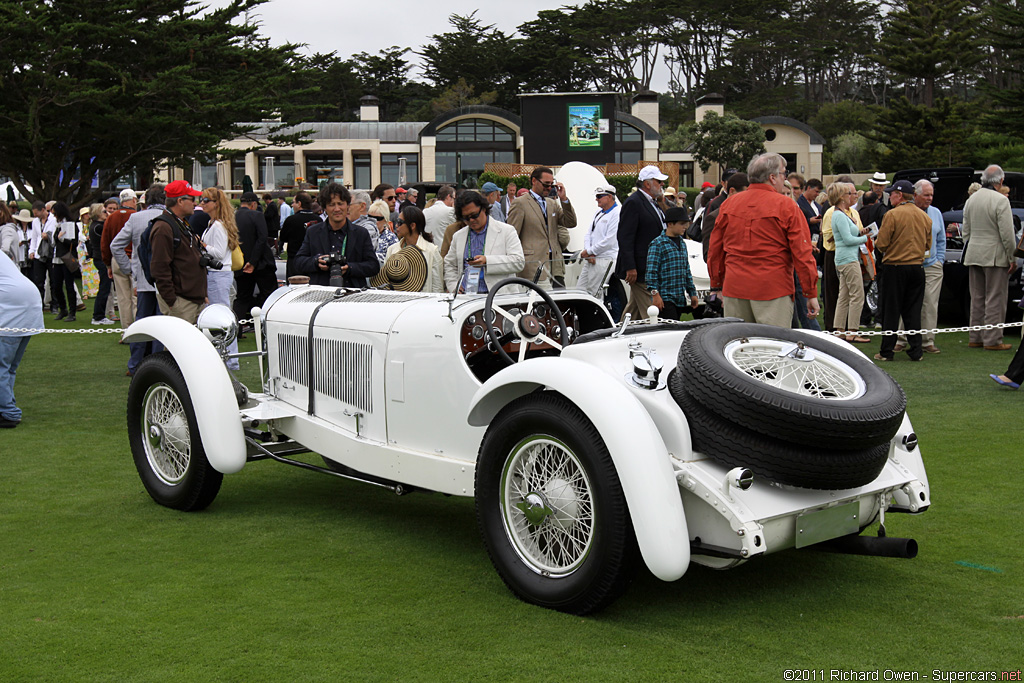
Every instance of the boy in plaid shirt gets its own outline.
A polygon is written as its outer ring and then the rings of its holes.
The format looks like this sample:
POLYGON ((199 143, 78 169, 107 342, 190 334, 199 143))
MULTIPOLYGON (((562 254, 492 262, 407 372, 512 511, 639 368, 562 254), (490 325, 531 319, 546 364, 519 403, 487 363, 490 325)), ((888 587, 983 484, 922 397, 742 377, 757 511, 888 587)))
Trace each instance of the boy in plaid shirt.
POLYGON ((646 282, 652 295, 654 305, 661 309, 660 317, 675 320, 680 320, 680 309, 686 307, 688 294, 690 308, 696 308, 698 304, 697 291, 694 284, 688 262, 687 250, 682 237, 690 223, 686 207, 672 207, 665 212, 666 228, 665 232, 651 242, 648 252, 646 282))

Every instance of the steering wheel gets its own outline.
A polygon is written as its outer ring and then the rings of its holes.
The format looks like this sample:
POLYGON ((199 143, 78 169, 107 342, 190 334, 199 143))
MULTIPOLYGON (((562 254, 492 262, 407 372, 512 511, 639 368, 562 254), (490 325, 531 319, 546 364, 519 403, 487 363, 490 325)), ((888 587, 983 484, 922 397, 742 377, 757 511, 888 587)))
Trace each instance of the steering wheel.
POLYGON ((560 352, 569 342, 565 321, 561 311, 549 295, 536 284, 523 278, 511 277, 498 282, 489 292, 485 304, 483 316, 489 341, 495 346, 499 355, 509 364, 523 361, 531 342, 545 342, 560 352), (516 285, 525 287, 529 293, 529 298, 524 312, 517 315, 508 312, 493 303, 496 295, 503 288, 516 285), (559 338, 558 342, 551 338, 533 313, 534 304, 538 302, 538 296, 555 315, 558 324, 559 338), (498 314, 513 323, 513 331, 502 336, 494 324, 498 314), (520 341, 518 358, 514 359, 503 348, 505 344, 517 337, 520 341))

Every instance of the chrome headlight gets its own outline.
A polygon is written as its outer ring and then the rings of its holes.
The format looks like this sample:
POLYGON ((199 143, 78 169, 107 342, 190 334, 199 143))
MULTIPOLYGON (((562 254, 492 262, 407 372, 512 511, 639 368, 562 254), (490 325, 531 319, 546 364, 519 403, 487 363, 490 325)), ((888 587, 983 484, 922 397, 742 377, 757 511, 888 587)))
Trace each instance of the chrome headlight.
POLYGON ((197 327, 202 331, 218 350, 224 352, 231 343, 238 338, 238 322, 231 308, 222 304, 211 304, 201 311, 197 320, 197 327))

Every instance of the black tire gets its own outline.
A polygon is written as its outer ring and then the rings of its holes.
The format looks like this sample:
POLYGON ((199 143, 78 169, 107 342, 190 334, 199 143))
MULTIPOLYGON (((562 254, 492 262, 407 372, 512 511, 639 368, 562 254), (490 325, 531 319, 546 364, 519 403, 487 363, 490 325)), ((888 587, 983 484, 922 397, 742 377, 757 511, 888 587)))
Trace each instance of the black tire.
POLYGON ((475 476, 477 521, 493 566, 513 593, 526 602, 578 615, 592 613, 610 604, 626 590, 635 572, 639 554, 627 503, 611 457, 596 428, 576 406, 554 391, 527 395, 506 406, 491 424, 482 442, 475 476), (539 508, 518 508, 539 502, 539 508))
POLYGON ((800 445, 826 449, 859 450, 888 443, 900 427, 906 404, 906 398, 899 384, 873 363, 858 353, 801 331, 747 323, 709 325, 695 329, 686 336, 681 344, 677 366, 687 392, 712 412, 727 420, 766 435, 800 445), (774 354, 774 348, 790 346, 801 342, 814 360, 800 361, 774 354), (768 381, 777 381, 800 386, 775 386, 768 381), (742 371, 737 364, 750 363, 750 370, 742 371), (730 349, 741 360, 730 360, 730 349), (776 362, 783 364, 782 372, 775 366, 776 362), (748 339, 763 340, 744 344, 748 339))
POLYGON ((694 449, 729 467, 746 467, 757 475, 778 483, 806 488, 830 490, 851 488, 866 485, 876 478, 888 459, 889 443, 858 450, 810 449, 783 442, 746 429, 711 412, 688 393, 679 372, 673 370, 668 379, 669 387, 687 417, 694 449))
POLYGON ((129 440, 135 464, 146 490, 158 504, 184 511, 196 511, 204 509, 214 500, 221 486, 223 474, 211 466, 204 451, 187 385, 179 368, 170 353, 165 351, 147 357, 138 367, 128 391, 127 422, 129 440))

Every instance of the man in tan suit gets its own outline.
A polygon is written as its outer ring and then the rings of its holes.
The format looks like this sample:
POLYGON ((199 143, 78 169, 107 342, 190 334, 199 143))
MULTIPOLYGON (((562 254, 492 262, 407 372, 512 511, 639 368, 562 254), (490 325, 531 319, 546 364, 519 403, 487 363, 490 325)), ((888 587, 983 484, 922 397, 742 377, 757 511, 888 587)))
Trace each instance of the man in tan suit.
POLYGON ((576 215, 566 195, 564 186, 554 183, 553 173, 550 168, 541 167, 534 170, 531 176, 532 190, 513 201, 506 222, 514 227, 520 239, 526 264, 519 276, 532 282, 536 276, 538 268, 545 266, 540 275, 539 284, 547 289, 552 287, 551 279, 556 279, 556 286, 560 286, 565 272, 564 261, 561 255, 562 249, 569 244, 569 228, 574 228, 577 223, 576 215), (552 188, 556 189, 557 199, 547 196, 552 188))
MULTIPOLYGON (((1006 315, 1008 292, 1008 278, 1017 266, 1013 256, 1015 245, 1012 214, 1008 198, 1000 192, 1004 178, 1004 171, 998 165, 990 165, 981 176, 982 188, 969 197, 963 211, 963 235, 967 246, 962 258, 963 264, 968 267, 971 299, 970 326, 1003 323, 1006 315)), ((973 348, 983 347, 987 350, 1009 350, 1011 345, 1003 342, 1003 332, 1000 328, 969 332, 969 346, 973 348)))

